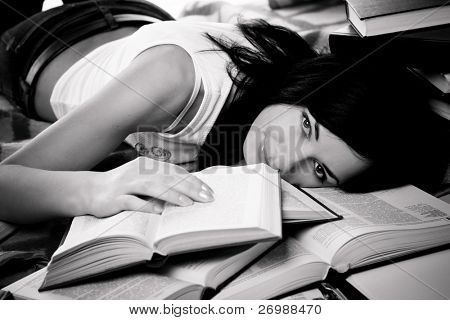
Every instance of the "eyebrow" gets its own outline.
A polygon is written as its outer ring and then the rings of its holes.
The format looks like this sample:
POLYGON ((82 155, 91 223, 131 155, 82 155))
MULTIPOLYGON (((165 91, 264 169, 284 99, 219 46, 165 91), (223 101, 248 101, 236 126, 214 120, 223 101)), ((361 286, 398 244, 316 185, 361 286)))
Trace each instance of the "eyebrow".
POLYGON ((339 180, 333 172, 323 163, 322 164, 322 165, 329 176, 335 180, 336 180, 336 181, 338 185, 340 184, 339 180))

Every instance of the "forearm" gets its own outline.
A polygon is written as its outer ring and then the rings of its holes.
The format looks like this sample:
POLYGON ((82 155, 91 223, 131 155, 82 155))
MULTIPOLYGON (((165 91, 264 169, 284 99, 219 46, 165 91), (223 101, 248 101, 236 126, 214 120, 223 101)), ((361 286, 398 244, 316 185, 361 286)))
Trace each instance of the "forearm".
POLYGON ((85 210, 88 207, 89 195, 91 189, 92 179, 96 173, 92 172, 84 172, 52 171, 42 170, 15 165, 0 165, 0 220, 18 223, 33 223, 53 218, 62 217, 71 217, 89 213, 85 210))

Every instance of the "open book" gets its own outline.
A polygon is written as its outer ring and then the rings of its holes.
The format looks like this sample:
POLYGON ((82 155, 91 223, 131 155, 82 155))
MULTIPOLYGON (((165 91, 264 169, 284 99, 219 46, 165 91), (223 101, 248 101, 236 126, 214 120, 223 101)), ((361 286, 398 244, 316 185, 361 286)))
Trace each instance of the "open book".
POLYGON ((131 299, 135 300, 188 299, 201 299, 204 291, 208 288, 215 289, 274 244, 273 240, 257 243, 257 244, 224 248, 209 251, 207 256, 200 252, 188 256, 184 255, 174 256, 162 269, 145 270, 141 269, 137 271, 132 269, 127 273, 97 280, 82 284, 40 292, 38 290, 44 280, 46 268, 40 270, 2 289, 11 292, 16 299, 59 300, 63 299, 92 300, 124 300, 131 299))
POLYGON ((250 166, 232 167, 212 167, 194 174, 215 190, 215 201, 208 203, 196 203, 192 206, 182 207, 166 204, 162 214, 155 214, 127 211, 108 218, 100 219, 90 216, 75 217, 63 245, 56 250, 47 268, 47 274, 41 289, 48 289, 144 262, 161 263, 161 257, 182 253, 281 238, 281 214, 279 176, 277 172, 264 164, 250 166))
POLYGON ((351 268, 355 268, 449 243, 450 239, 450 205, 412 186, 405 187, 365 194, 351 194, 335 189, 308 189, 309 193, 343 216, 342 220, 330 222, 296 231, 294 230, 282 241, 219 292, 214 299, 267 299, 283 294, 311 283, 325 279, 330 268, 342 273, 351 268))

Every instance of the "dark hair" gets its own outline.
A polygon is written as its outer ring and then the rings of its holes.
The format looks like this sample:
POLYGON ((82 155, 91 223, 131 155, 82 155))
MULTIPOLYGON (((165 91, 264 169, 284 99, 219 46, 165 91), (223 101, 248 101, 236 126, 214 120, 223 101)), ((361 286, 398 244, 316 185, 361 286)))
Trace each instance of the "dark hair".
POLYGON ((440 118, 432 112, 428 102, 429 98, 423 89, 403 66, 390 63, 386 61, 369 60, 356 65, 338 60, 332 56, 324 56, 315 60, 320 62, 320 67, 315 63, 308 63, 297 71, 306 74, 319 74, 325 78, 309 84, 309 91, 301 100, 301 104, 307 107, 317 121, 341 139, 359 155, 372 161, 373 165, 362 174, 356 176, 340 187, 349 191, 366 191, 391 187, 409 183, 430 191, 440 183, 449 163, 450 154, 447 147, 449 139, 448 121, 440 118))
POLYGON ((426 190, 439 183, 448 164, 449 153, 446 147, 448 140, 448 123, 440 122, 428 107, 427 98, 410 78, 403 67, 392 65, 385 61, 381 63, 371 60, 352 65, 331 55, 318 56, 298 34, 284 27, 271 25, 263 20, 254 20, 249 22, 238 24, 238 28, 255 49, 252 49, 227 39, 217 38, 207 34, 210 40, 220 49, 229 55, 231 62, 228 67, 228 72, 238 89, 235 99, 228 109, 222 111, 217 124, 227 124, 236 123, 249 126, 260 111, 268 105, 278 103, 305 106, 319 123, 343 140, 359 155, 373 161, 374 165, 364 173, 352 179, 342 187, 347 189, 364 191, 375 188, 384 188, 411 182, 426 190))

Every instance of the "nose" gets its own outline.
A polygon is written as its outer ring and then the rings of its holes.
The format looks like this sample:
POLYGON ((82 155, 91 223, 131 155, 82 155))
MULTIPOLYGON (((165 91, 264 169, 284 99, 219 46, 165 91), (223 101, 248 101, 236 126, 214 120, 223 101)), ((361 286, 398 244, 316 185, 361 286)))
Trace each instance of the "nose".
POLYGON ((303 147, 298 145, 300 140, 296 139, 290 139, 286 137, 283 137, 278 134, 274 132, 270 132, 266 137, 264 141, 264 154, 266 161, 272 168, 280 170, 282 176, 290 172, 292 168, 298 164, 303 157, 302 154, 303 147))

